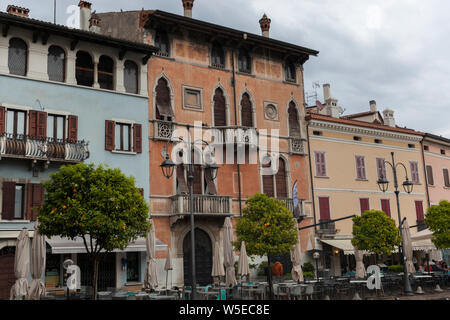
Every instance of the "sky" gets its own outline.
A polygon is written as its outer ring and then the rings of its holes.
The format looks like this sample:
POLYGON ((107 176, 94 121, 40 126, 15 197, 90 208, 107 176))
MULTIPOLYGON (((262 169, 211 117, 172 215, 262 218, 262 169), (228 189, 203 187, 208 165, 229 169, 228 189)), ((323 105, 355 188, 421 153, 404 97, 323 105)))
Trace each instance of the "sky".
MULTIPOLYGON (((338 100, 346 114, 369 111, 369 100, 376 100, 379 111, 389 108, 394 110, 397 125, 450 138, 450 60, 447 55, 450 49, 448 14, 450 10, 450 2, 446 0, 302 0, 194 0, 193 18, 260 35, 259 20, 265 12, 271 20, 270 37, 320 51, 318 57, 311 57, 304 65, 305 92, 309 96, 317 95, 318 100, 324 99, 322 85, 328 82, 331 86, 331 95, 338 100), (321 88, 314 88, 313 83, 319 83, 321 88)), ((157 9, 183 15, 182 0, 90 0, 93 4, 93 10, 101 12, 126 10, 157 9)), ((53 0, 0 0, 0 10, 5 11, 8 3, 30 8, 30 17, 53 22, 53 0)), ((69 17, 66 11, 69 6, 78 4, 79 0, 57 0, 57 24, 66 24, 69 17)), ((311 96, 309 103, 313 103, 315 98, 311 96)))

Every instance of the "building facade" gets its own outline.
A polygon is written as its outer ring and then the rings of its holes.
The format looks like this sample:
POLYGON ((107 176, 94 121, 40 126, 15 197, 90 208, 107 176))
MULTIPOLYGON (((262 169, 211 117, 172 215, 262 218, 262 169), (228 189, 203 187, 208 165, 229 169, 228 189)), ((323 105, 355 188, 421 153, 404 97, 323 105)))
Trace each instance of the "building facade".
MULTIPOLYGON (((2 31, 0 38, 0 248, 1 298, 9 298, 9 290, 14 279, 13 265, 15 240, 23 227, 27 228, 32 238, 37 214, 34 208, 42 203, 45 191, 41 184, 62 165, 80 163, 105 164, 112 168, 119 167, 126 175, 135 177, 136 187, 141 188, 148 201, 149 190, 149 166, 148 121, 147 61, 156 49, 152 46, 116 39, 84 30, 77 30, 29 18, 27 9, 8 5, 7 13, 0 12, 0 24, 2 31)), ((145 268, 145 245, 142 239, 123 251, 110 254, 101 268, 99 288, 120 287, 130 281, 142 281, 145 268)), ((87 255, 82 244, 52 237, 47 242, 47 267, 45 281, 47 287, 60 287, 64 285, 62 261, 69 256, 81 267, 83 286, 90 281, 87 255)), ((82 9, 90 4, 80 1, 82 9)), ((91 19, 91 28, 96 22, 91 19)))

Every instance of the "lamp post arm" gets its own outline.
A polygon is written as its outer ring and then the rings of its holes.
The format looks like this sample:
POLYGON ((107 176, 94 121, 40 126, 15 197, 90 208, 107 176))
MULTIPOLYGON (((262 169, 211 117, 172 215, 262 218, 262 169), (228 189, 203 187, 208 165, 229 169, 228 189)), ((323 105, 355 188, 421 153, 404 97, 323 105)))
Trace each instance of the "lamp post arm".
POLYGON ((401 166, 403 167, 405 171, 406 179, 408 179, 408 173, 406 167, 403 163, 400 162, 395 165, 396 167, 400 165, 401 166))

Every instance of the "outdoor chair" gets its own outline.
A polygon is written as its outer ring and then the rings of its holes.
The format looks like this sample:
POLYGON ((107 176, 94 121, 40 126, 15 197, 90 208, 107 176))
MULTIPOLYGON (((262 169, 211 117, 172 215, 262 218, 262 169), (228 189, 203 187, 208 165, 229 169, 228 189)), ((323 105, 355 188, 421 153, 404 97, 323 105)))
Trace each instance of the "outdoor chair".
POLYGON ((292 301, 293 300, 302 300, 302 295, 303 287, 299 285, 297 285, 292 288, 291 289, 291 293, 290 293, 292 301))
POLYGON ((242 300, 241 290, 239 286, 237 285, 232 288, 231 299, 234 300, 242 300))
POLYGON ((349 279, 345 281, 341 281, 337 283, 336 284, 334 288, 335 292, 335 297, 339 297, 340 300, 343 300, 343 297, 345 297, 349 295, 350 287, 349 279))
POLYGON ((280 285, 278 284, 273 284, 273 292, 275 299, 280 300, 284 298, 288 299, 288 294, 286 292, 282 292, 280 289, 280 285))
POLYGON ((258 284, 257 290, 254 293, 255 298, 257 298, 259 300, 265 300, 266 286, 263 284, 258 284))
POLYGON ((305 290, 305 296, 307 300, 313 300, 314 288, 314 286, 312 285, 308 285, 305 290))

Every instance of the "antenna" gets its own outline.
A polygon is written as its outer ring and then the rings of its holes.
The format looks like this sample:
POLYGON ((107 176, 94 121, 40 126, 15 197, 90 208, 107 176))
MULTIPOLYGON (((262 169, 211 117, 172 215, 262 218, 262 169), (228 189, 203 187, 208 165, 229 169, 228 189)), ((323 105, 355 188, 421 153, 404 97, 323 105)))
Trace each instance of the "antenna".
POLYGON ((54 0, 54 24, 56 24, 56 0, 54 0))
POLYGON ((308 106, 313 105, 315 105, 317 100, 318 100, 317 88, 320 88, 320 84, 317 80, 316 82, 312 82, 312 84, 313 92, 306 92, 306 97, 308 106), (310 105, 310 101, 312 97, 314 99, 310 105))

